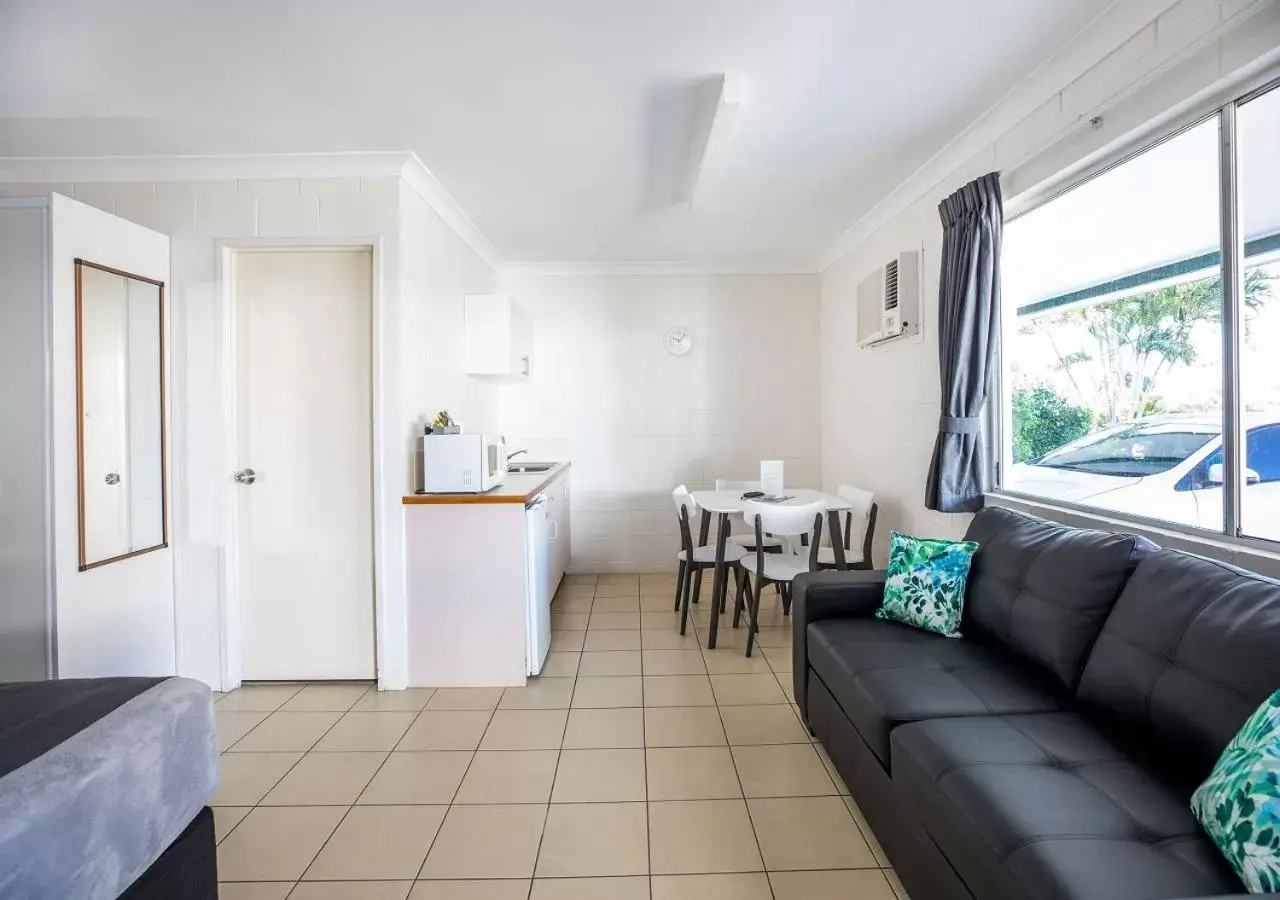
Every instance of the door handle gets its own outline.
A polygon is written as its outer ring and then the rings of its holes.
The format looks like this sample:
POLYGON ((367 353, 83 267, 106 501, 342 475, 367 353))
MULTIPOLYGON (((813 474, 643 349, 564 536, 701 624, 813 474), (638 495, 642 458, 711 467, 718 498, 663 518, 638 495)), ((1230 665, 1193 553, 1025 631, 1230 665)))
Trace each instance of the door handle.
POLYGON ((234 478, 236 482, 246 485, 252 485, 256 480, 256 472, 251 468, 245 468, 235 473, 234 478))
POLYGON ((104 480, 107 485, 111 485, 113 486, 119 483, 121 479, 119 474, 114 472, 106 473, 104 480))

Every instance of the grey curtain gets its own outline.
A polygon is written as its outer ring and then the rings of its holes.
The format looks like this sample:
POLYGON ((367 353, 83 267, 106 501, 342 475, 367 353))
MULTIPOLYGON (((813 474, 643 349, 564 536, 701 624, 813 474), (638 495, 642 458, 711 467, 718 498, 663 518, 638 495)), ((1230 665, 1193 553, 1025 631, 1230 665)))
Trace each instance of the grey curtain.
POLYGON ((981 429, 981 414, 986 403, 998 331, 999 263, 1003 221, 1002 196, 998 173, 991 173, 969 183, 942 202, 939 208, 944 230, 939 293, 939 340, 941 399, 941 416, 926 487, 926 508, 944 512, 971 512, 981 509, 990 474, 981 429))

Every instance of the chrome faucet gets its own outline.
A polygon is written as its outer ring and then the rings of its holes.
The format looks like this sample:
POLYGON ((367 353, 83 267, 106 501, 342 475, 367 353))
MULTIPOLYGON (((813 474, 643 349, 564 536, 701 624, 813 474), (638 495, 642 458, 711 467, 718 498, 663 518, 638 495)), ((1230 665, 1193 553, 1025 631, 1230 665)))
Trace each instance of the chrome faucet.
POLYGON ((509 452, 506 457, 508 461, 509 461, 515 457, 527 453, 527 449, 522 448, 509 452))

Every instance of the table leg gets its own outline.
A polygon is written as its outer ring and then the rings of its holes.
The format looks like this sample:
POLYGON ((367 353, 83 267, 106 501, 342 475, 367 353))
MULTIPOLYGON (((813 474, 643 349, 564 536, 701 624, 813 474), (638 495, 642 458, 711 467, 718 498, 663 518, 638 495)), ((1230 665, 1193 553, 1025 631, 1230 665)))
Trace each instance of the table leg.
MULTIPOLYGON (((700 547, 706 545, 708 537, 711 519, 711 515, 710 511, 703 509, 701 514, 698 541, 696 546, 700 547)), ((702 569, 696 569, 694 576, 694 585, 692 597, 695 603, 700 600, 701 592, 702 569)))
POLYGON ((835 510, 828 510, 828 519, 831 545, 833 550, 833 555, 837 570, 842 571, 846 570, 847 566, 840 520, 840 513, 835 510))
POLYGON ((716 645, 717 632, 720 609, 719 599, 721 595, 721 591, 725 589, 727 573, 725 563, 725 553, 728 533, 729 515, 722 512, 719 516, 712 596, 709 622, 708 649, 714 649, 716 645))

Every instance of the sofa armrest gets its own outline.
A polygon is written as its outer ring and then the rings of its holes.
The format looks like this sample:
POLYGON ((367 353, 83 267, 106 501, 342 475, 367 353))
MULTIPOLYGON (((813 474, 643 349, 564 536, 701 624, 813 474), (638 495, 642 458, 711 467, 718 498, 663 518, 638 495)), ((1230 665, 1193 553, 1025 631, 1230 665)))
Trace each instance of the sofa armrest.
POLYGON ((884 571, 827 571, 802 574, 795 579, 793 587, 792 615, 793 623, 793 676, 795 700, 807 725, 808 721, 807 698, 808 659, 807 642, 807 626, 814 622, 835 618, 870 617, 881 604, 885 577, 884 571))

